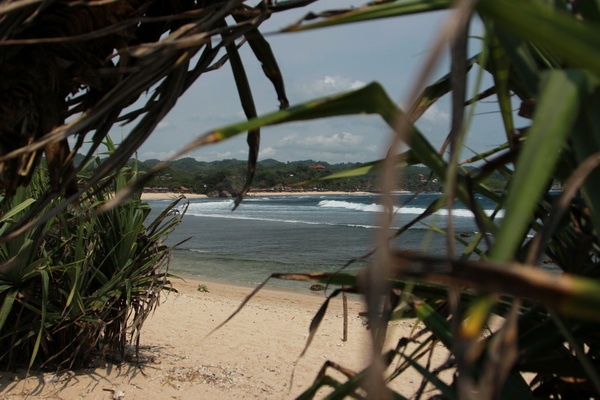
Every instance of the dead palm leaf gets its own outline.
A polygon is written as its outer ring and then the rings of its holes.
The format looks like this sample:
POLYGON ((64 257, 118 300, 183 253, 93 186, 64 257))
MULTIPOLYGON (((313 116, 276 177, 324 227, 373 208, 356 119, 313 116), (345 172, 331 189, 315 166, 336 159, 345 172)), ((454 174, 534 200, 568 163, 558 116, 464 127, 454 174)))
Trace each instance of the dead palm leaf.
MULTIPOLYGON (((252 6, 241 0, 194 1, 186 0, 158 0, 151 2, 141 0, 82 2, 78 0, 44 1, 9 0, 0 4, 0 74, 3 78, 0 84, 0 190, 9 198, 18 187, 27 184, 45 152, 52 185, 44 203, 64 192, 68 200, 57 206, 60 210, 84 194, 104 177, 124 166, 134 153, 190 86, 204 73, 220 67, 235 53, 233 49, 247 42, 262 65, 266 75, 272 82, 282 108, 288 106, 281 73, 267 43, 257 28, 274 12, 300 6, 307 2, 292 1, 281 9, 282 1, 276 8, 265 1, 252 6), (93 155, 111 129, 121 123, 132 126, 121 144, 95 171, 90 180, 76 187, 75 176, 93 155), (81 164, 73 165, 74 154, 80 151, 85 140, 92 143, 81 164), (73 150, 68 145, 68 138, 76 138, 73 150), (231 16, 236 23, 227 25, 222 22, 231 16)), ((242 89, 241 60, 234 65, 234 74, 240 88, 240 98, 249 118, 253 116, 249 90, 242 89)), ((249 183, 254 175, 258 148, 258 132, 249 132, 250 152, 248 178, 249 183)), ((47 213, 26 225, 26 221, 13 227, 13 233, 50 219, 52 214, 47 213)))

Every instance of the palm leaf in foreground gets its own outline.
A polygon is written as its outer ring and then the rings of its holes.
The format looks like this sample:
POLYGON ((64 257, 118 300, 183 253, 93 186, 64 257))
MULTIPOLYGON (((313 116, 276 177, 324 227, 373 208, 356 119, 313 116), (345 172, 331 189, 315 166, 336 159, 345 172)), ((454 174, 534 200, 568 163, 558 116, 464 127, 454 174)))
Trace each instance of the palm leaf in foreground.
MULTIPOLYGON (((598 198, 596 162, 600 132, 591 108, 598 104, 599 81, 596 46, 598 5, 592 1, 584 7, 556 2, 552 5, 505 0, 476 2, 476 9, 486 27, 483 46, 495 46, 481 52, 492 56, 478 58, 481 67, 492 75, 495 85, 492 90, 500 96, 506 143, 499 144, 491 153, 474 156, 469 161, 484 160, 477 173, 467 173, 457 168, 457 175, 447 176, 448 165, 418 131, 410 127, 410 158, 431 168, 434 176, 448 182, 457 180, 456 197, 475 215, 481 232, 468 243, 464 254, 456 258, 410 257, 393 245, 380 245, 391 250, 382 257, 397 276, 388 283, 393 290, 406 290, 408 279, 417 281, 411 292, 402 294, 406 300, 416 295, 418 300, 397 307, 398 316, 410 305, 417 310, 435 339, 442 341, 463 366, 452 385, 436 384, 438 390, 451 397, 476 398, 475 392, 486 398, 530 399, 534 397, 589 398, 600 390, 596 361, 600 343, 593 333, 599 324, 597 265, 598 249, 598 198), (490 193, 483 180, 494 171, 499 171, 511 181, 507 193, 490 193), (505 210, 505 218, 489 217, 476 206, 475 195, 482 195, 496 203, 495 211, 505 210), (518 96, 522 116, 533 119, 531 126, 515 130, 510 94, 518 96), (553 206, 555 199, 548 190, 555 182, 572 182, 559 207, 553 206), (505 328, 486 333, 484 329, 491 312, 505 318, 505 328), (552 272, 535 265, 544 252, 554 263, 552 272), (523 379, 525 371, 536 375, 532 381, 523 379), (500 354, 513 354, 506 361, 498 358, 500 354), (424 289, 435 283, 438 293, 424 289), (470 260, 475 253, 482 258, 477 261, 470 260), (451 288, 451 295, 447 296, 443 288, 451 288), (495 159, 487 161, 491 154, 499 154, 495 159)), ((398 111, 383 92, 371 85, 358 92, 370 104, 364 104, 351 93, 290 108, 286 114, 275 113, 249 122, 268 124, 352 113, 379 113, 393 128, 398 111)), ((347 12, 323 13, 316 24, 290 28, 306 29, 389 16, 407 4, 392 1, 381 4, 376 3, 347 12)), ((357 290, 364 287, 366 276, 315 274, 275 274, 279 278, 348 285, 357 290)), ((193 144, 201 146, 239 134, 239 124, 211 132, 193 144)), ((406 361, 421 372, 425 379, 435 382, 440 371, 430 371, 417 363, 415 352, 406 361)), ((334 386, 332 398, 341 393, 341 386, 320 376, 321 381, 305 393, 309 398, 322 383, 334 386)), ((378 168, 377 162, 339 176, 352 176, 378 168)), ((399 165, 397 155, 390 152, 387 167, 399 165)), ((311 326, 311 337, 324 313, 320 312, 311 326)), ((456 367, 456 358, 449 358, 448 367, 456 367)), ((426 2, 405 2, 420 8, 426 2)), ((446 201, 454 200, 453 191, 449 191, 446 201)), ((478 101, 484 96, 475 96, 469 103, 478 101)))

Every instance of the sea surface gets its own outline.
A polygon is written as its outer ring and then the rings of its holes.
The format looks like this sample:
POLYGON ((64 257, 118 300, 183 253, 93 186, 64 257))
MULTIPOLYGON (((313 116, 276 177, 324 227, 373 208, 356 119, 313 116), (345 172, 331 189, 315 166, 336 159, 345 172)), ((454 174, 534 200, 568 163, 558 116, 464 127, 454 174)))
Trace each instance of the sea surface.
MULTIPOLYGON (((223 280, 244 285, 258 285, 274 272, 331 272, 339 270, 350 260, 364 254, 373 249, 381 216, 381 207, 378 195, 349 194, 345 195, 308 195, 253 197, 246 198, 237 210, 232 211, 233 199, 191 199, 181 225, 168 237, 167 244, 171 245, 189 239, 174 250, 170 271, 175 274, 195 276, 223 280)), ((441 210, 426 220, 426 224, 419 224, 409 229, 399 238, 394 241, 394 246, 404 249, 425 250, 433 254, 443 255, 446 250, 446 236, 432 230, 430 226, 445 227, 447 211, 441 210)), ((438 198, 438 194, 422 194, 415 197, 411 195, 395 195, 396 215, 393 225, 397 229, 419 215, 438 198)), ((457 203, 453 212, 456 232, 475 233, 477 229, 471 212, 457 203)), ((305 290, 311 284, 272 280, 269 286, 287 289, 305 290)), ((166 200, 148 201, 155 215, 171 202, 166 200)), ((493 211, 493 203, 480 198, 482 206, 490 215, 493 211)), ((356 272, 366 266, 364 261, 350 265, 347 271, 356 272)))

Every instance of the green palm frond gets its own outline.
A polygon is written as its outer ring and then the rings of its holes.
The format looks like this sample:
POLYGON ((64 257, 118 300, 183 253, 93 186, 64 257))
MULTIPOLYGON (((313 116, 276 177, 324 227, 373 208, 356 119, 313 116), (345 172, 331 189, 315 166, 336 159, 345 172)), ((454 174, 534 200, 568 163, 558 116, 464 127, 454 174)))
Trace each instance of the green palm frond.
MULTIPOLYGON (((7 366, 49 366, 68 367, 82 365, 94 354, 121 360, 128 356, 128 344, 137 346, 144 321, 157 305, 162 291, 172 290, 168 270, 170 247, 163 243, 165 238, 181 221, 182 215, 169 213, 182 199, 176 200, 153 221, 147 221, 150 208, 138 198, 124 203, 109 212, 94 216, 90 211, 107 201, 118 188, 127 184, 138 172, 129 167, 106 179, 111 185, 97 188, 93 195, 48 223, 0 246, 0 364, 7 366)), ((30 189, 20 188, 12 199, 5 199, 1 205, 9 209, 4 215, 3 230, 18 221, 18 216, 34 206, 30 189)), ((34 177, 45 174, 43 168, 34 177)), ((43 185, 35 190, 45 191, 43 185)))

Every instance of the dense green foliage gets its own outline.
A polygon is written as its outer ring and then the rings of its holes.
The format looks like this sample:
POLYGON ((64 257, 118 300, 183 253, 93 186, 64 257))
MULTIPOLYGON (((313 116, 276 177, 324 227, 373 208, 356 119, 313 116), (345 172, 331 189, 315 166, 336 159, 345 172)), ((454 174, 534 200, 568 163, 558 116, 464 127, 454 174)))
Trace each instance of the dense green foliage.
MULTIPOLYGON (((41 226, 0 245, 0 365, 4 367, 27 366, 63 367, 82 366, 95 354, 114 360, 123 360, 127 355, 127 344, 138 345, 140 332, 145 319, 157 305, 162 290, 170 290, 167 268, 170 249, 161 242, 179 222, 181 215, 169 216, 168 209, 154 221, 145 221, 151 209, 137 197, 105 213, 95 215, 94 210, 109 199, 111 194, 133 178, 135 170, 127 168, 106 180, 111 184, 102 189, 97 188, 93 194, 41 226)), ((24 214, 44 212, 36 209, 36 200, 47 187, 47 170, 40 169, 28 187, 19 189, 13 199, 2 199, 0 227, 2 233, 7 233, 24 214)))
MULTIPOLYGON (((283 162, 270 159, 258 162, 256 174, 251 188, 262 190, 327 190, 351 192, 364 191, 376 192, 380 191, 377 174, 373 173, 367 175, 355 176, 339 179, 321 179, 332 174, 361 167, 362 163, 346 163, 332 164, 327 162, 308 160, 303 161, 283 162)), ((226 160, 210 162, 199 162, 192 158, 183 158, 172 162, 170 166, 149 181, 147 186, 153 188, 164 188, 178 192, 182 187, 190 189, 195 193, 212 194, 226 191, 235 196, 242 190, 246 176, 246 161, 234 160, 226 160)), ((443 185, 438 179, 431 177, 431 170, 424 166, 410 166, 400 171, 399 186, 395 189, 413 192, 441 192, 443 185)), ((491 189, 504 189, 507 180, 496 171, 486 182, 491 189)), ((145 171, 159 163, 158 159, 139 162, 139 171, 145 171)))

